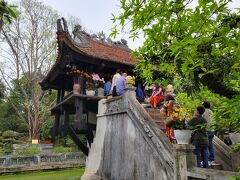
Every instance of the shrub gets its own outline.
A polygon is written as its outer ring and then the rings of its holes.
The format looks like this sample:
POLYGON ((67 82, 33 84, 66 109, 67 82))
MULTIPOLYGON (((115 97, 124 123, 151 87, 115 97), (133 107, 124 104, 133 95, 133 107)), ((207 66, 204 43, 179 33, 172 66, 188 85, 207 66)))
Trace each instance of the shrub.
POLYGON ((13 152, 13 148, 12 144, 5 144, 3 148, 4 148, 4 154, 11 154, 13 152))
POLYGON ((71 152, 75 152, 78 151, 73 148, 69 147, 64 147, 60 146, 58 147, 54 147, 53 152, 56 153, 64 153, 71 152))
POLYGON ((22 150, 18 150, 13 153, 15 155, 25 155, 36 154, 40 154, 43 152, 41 150, 34 146, 30 146, 27 148, 22 150))
POLYGON ((6 130, 8 131, 3 132, 2 136, 5 138, 11 138, 16 137, 16 132, 11 130, 6 130))
POLYGON ((3 138, 3 142, 9 144, 13 144, 15 140, 12 138, 5 138, 4 140, 3 138))
POLYGON ((231 146, 233 152, 240 152, 240 143, 238 143, 231 146))
POLYGON ((231 132, 240 132, 240 110, 239 112, 240 106, 240 95, 239 95, 229 100, 224 100, 226 101, 222 102, 220 106, 215 109, 214 116, 213 116, 216 123, 216 130, 219 132, 224 132, 222 131, 231 132))
POLYGON ((0 136, 0 142, 4 142, 2 141, 4 140, 2 136, 0 136))
POLYGON ((0 148, 0 156, 3 156, 4 154, 4 150, 1 146, 0 148))

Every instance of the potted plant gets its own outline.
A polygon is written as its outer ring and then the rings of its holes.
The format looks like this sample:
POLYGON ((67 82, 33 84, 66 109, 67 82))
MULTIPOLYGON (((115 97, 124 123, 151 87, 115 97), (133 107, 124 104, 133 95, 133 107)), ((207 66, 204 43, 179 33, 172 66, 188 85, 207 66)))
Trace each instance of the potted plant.
POLYGON ((104 79, 99 77, 101 76, 97 75, 99 74, 94 73, 93 72, 87 80, 86 83, 86 95, 90 96, 94 96, 96 94, 97 84, 100 82, 104 82, 104 79))
POLYGON ((66 75, 72 76, 73 78, 73 93, 75 94, 79 94, 81 93, 82 85, 82 78, 87 79, 91 78, 91 76, 87 73, 81 70, 77 69, 77 68, 74 64, 71 68, 71 71, 66 72, 66 75))
POLYGON ((185 123, 185 120, 190 117, 190 115, 187 111, 186 109, 182 108, 178 105, 177 104, 173 110, 172 117, 174 121, 173 122, 174 130, 174 134, 178 145, 179 144, 189 144, 191 136, 191 130, 188 129, 185 123))
POLYGON ((88 79, 90 80, 87 80, 85 85, 86 95, 90 96, 94 96, 95 94, 96 87, 95 84, 92 79, 88 79))

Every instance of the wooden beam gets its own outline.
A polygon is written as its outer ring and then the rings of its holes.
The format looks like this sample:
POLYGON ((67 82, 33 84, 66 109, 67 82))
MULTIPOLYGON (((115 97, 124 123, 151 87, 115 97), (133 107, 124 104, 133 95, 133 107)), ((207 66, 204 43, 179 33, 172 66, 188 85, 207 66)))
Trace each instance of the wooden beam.
POLYGON ((87 146, 84 145, 78 137, 77 135, 71 126, 68 126, 68 132, 70 136, 77 146, 78 146, 79 150, 80 150, 87 156, 88 156, 89 150, 87 147, 87 146))

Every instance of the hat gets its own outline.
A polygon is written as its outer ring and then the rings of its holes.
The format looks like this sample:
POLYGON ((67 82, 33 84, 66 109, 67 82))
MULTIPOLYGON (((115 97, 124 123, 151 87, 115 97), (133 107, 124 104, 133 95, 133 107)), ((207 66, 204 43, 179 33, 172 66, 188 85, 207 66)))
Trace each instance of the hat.
POLYGON ((167 94, 169 92, 173 93, 174 91, 173 86, 174 85, 170 84, 168 86, 167 84, 166 90, 167 94))
POLYGON ((172 100, 175 100, 174 96, 169 94, 165 96, 167 97, 166 98, 165 97, 166 101, 172 100))

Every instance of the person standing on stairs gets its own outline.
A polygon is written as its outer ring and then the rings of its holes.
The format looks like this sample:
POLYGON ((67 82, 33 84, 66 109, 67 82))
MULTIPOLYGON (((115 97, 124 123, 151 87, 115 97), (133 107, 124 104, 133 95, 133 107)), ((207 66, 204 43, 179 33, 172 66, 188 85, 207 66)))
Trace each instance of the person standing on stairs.
POLYGON ((165 132, 166 135, 172 144, 176 144, 176 141, 174 133, 174 125, 175 119, 174 121, 173 115, 176 109, 176 108, 180 108, 180 105, 176 103, 176 99, 171 95, 169 94, 167 95, 166 95, 164 104, 161 108, 160 110, 160 114, 164 117, 166 117, 165 124, 166 131, 165 132))
POLYGON ((207 131, 209 143, 208 148, 209 154, 208 158, 209 164, 210 166, 215 164, 215 156, 213 142, 214 135, 214 131, 211 130, 211 129, 213 125, 213 123, 211 117, 212 113, 213 113, 210 108, 210 103, 206 101, 201 104, 205 107, 205 111, 203 115, 202 115, 205 120, 207 121, 207 131))
POLYGON ((204 106, 198 106, 197 109, 194 114, 194 117, 188 121, 186 121, 186 125, 187 124, 191 127, 192 131, 192 135, 191 140, 192 143, 195 147, 194 153, 196 154, 197 158, 197 166, 200 167, 201 167, 201 160, 203 163, 203 168, 208 168, 209 164, 208 166, 208 138, 206 126, 207 126, 207 121, 201 116, 204 114, 205 110, 204 106))

